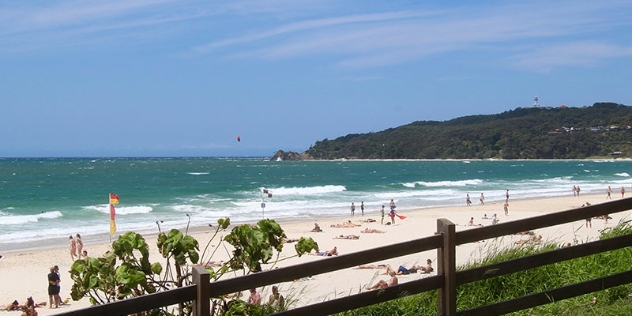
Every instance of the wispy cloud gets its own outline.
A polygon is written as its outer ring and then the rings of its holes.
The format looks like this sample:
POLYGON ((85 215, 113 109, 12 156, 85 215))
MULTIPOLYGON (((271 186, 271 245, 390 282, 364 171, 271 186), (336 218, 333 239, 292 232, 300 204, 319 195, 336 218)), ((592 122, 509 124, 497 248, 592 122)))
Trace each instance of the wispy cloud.
POLYGON ((589 65, 604 59, 628 55, 631 30, 632 3, 628 1, 564 1, 560 2, 536 1, 518 4, 486 3, 458 6, 452 4, 425 8, 421 4, 404 7, 374 4, 358 7, 355 3, 315 1, 297 3, 283 0, 261 2, 252 0, 215 3, 202 1, 182 2, 170 0, 112 1, 92 2, 78 1, 57 1, 43 3, 21 2, 0 5, 0 53, 57 49, 86 46, 103 43, 137 47, 146 41, 168 42, 169 49, 176 52, 193 52, 198 56, 233 59, 278 60, 297 58, 327 58, 326 63, 340 67, 363 68, 405 63, 455 53, 461 58, 475 55, 495 61, 505 61, 506 66, 524 69, 547 69, 567 65, 589 65), (179 36, 188 37, 187 43, 176 41, 179 36), (565 51, 566 58, 553 55, 565 51), (383 7, 394 8, 385 12, 383 7))
MULTIPOLYGON (((501 7, 475 7, 446 9, 442 11, 411 11, 347 16, 290 23, 258 32, 217 41, 195 48, 199 52, 218 53, 235 58, 285 59, 306 56, 337 56, 337 64, 344 67, 374 67, 418 60, 437 54, 486 50, 497 53, 503 52, 508 56, 516 55, 505 60, 515 61, 517 67, 529 60, 535 63, 538 59, 537 52, 532 59, 528 57, 541 42, 573 42, 579 39, 603 41, 602 46, 608 46, 608 39, 599 35, 603 32, 617 32, 618 28, 629 29, 631 22, 625 17, 632 12, 630 4, 623 2, 580 2, 548 4, 535 2, 528 5, 509 5, 501 7)), ((565 64, 564 60, 549 59, 544 66, 551 67, 565 64)), ((592 58, 609 58, 607 54, 594 54, 592 58)))

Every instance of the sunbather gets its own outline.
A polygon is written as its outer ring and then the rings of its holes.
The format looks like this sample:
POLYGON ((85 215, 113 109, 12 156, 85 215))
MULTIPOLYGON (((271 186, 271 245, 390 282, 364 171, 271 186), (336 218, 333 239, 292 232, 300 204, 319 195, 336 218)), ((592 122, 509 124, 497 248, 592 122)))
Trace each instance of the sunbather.
POLYGON ((357 235, 340 235, 336 237, 333 238, 338 239, 358 239, 361 237, 357 235))
POLYGON ((398 279, 395 272, 391 271, 389 275, 392 277, 388 281, 380 280, 375 284, 367 289, 371 290, 378 289, 382 289, 391 286, 397 285, 398 283, 398 279))

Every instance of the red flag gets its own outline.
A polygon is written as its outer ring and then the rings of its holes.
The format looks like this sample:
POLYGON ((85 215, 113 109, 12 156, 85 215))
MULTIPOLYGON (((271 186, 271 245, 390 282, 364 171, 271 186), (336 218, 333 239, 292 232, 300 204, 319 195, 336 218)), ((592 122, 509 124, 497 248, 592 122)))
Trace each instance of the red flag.
POLYGON ((115 194, 110 193, 109 197, 110 201, 110 204, 119 204, 119 199, 117 195, 115 194))
POLYGON ((115 215, 115 209, 113 204, 110 204, 110 234, 113 235, 116 230, 115 215))

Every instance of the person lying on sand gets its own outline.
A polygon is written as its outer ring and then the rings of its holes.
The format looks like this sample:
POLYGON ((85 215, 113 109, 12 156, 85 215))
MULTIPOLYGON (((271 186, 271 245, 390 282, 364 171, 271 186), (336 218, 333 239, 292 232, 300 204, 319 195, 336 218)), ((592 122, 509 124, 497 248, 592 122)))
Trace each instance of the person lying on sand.
POLYGON ((219 261, 209 260, 205 265, 204 263, 204 267, 220 267, 226 264, 223 260, 219 261))
POLYGON ((521 232, 515 233, 515 235, 522 235, 535 236, 535 233, 532 231, 523 231, 521 232))
POLYGON ((376 222, 376 220, 370 218, 362 221, 363 222, 369 223, 376 222))
POLYGON ((331 256, 338 255, 337 247, 334 247, 334 248, 328 251, 322 251, 324 252, 316 251, 315 253, 311 253, 310 251, 309 255, 326 256, 331 256))
POLYGON ((433 271, 432 265, 432 261, 431 259, 427 259, 427 265, 425 266, 419 266, 415 264, 410 268, 407 268, 403 266, 399 266, 397 270, 393 270, 390 266, 386 265, 386 270, 385 275, 390 275, 391 272, 395 272, 398 275, 406 275, 419 272, 424 274, 429 273, 433 271))
POLYGON ((345 228, 361 226, 362 225, 357 224, 353 224, 349 219, 349 221, 341 224, 332 224, 331 227, 338 228, 345 228))
POLYGON ((21 309, 22 305, 19 304, 17 300, 12 301, 14 302, 4 305, 0 306, 0 310, 5 310, 9 311, 13 310, 17 310, 21 309))
POLYGON ((360 238, 360 236, 356 235, 340 235, 336 237, 333 238, 338 239, 352 239, 356 240, 360 238))
POLYGON ((361 265, 356 268, 359 269, 380 269, 385 268, 389 265, 383 264, 376 264, 378 265, 372 264, 364 264, 366 265, 361 265))
POLYGON ((286 243, 292 243, 297 242, 300 240, 297 238, 286 238, 288 239, 283 239, 283 242, 286 243))
POLYGON ((381 230, 365 228, 365 229, 359 232, 364 233, 385 233, 385 231, 381 231, 381 230))
POLYGON ((534 235, 529 238, 530 239, 524 240, 519 240, 514 243, 517 244, 534 243, 539 244, 542 240, 542 235, 537 236, 539 237, 535 237, 535 235, 534 235))
POLYGON ((367 290, 382 289, 391 286, 397 285, 398 283, 398 279, 395 272, 391 271, 389 275, 391 276, 390 280, 388 281, 380 280, 374 285, 366 289, 369 289, 367 290))

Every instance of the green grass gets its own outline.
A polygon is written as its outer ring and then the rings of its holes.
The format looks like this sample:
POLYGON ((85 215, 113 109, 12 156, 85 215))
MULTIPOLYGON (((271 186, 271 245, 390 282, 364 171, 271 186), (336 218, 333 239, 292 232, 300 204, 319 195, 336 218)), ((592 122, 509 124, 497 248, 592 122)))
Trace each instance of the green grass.
MULTIPOLYGON (((632 263, 632 246, 621 249, 566 261, 508 275, 496 277, 459 286, 457 290, 457 310, 465 310, 518 297, 585 281, 629 270, 632 263)), ((625 285, 556 302, 509 314, 510 315, 632 315, 632 284, 625 285), (596 303, 590 304, 595 297, 596 303)), ((364 315, 437 315, 437 291, 431 291, 338 314, 342 316, 364 315)), ((462 270, 509 260, 555 249, 559 247, 557 243, 546 242, 541 245, 526 244, 507 248, 501 248, 491 243, 487 246, 485 258, 458 268, 462 270)), ((603 231, 600 238, 605 239, 632 233, 630 222, 621 222, 616 226, 603 231)))

